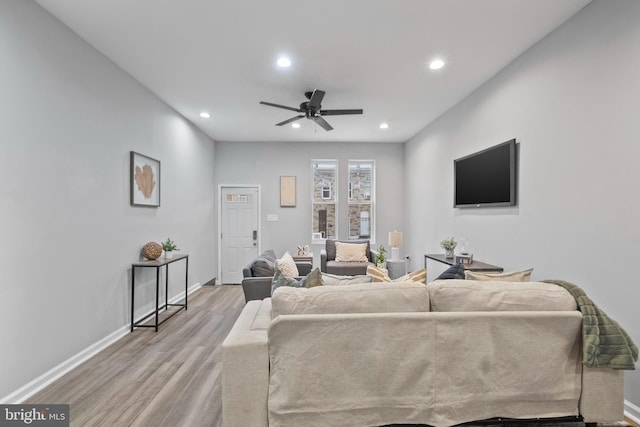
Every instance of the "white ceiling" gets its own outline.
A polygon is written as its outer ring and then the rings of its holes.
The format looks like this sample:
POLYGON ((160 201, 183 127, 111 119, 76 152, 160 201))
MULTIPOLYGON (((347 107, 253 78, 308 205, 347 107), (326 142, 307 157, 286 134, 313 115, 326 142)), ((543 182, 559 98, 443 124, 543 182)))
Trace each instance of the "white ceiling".
POLYGON ((329 141, 404 142, 489 79, 527 49, 584 7, 591 0, 324 0, 312 2, 292 0, 35 0, 43 7, 180 113, 217 141, 329 141), (291 111, 260 105, 259 100, 296 107, 305 100, 303 93, 316 88, 326 90, 322 109, 364 108, 364 115, 325 117, 335 129, 328 133, 308 119, 300 120, 301 128, 275 127, 276 123, 297 115, 291 111), (435 72, 428 69, 428 63, 437 56, 447 61, 445 67, 435 72), (275 62, 282 53, 288 55, 293 63, 289 69, 280 69, 275 62), (199 118, 200 111, 209 111, 210 119, 199 118), (381 122, 390 124, 387 130, 378 129, 381 122))

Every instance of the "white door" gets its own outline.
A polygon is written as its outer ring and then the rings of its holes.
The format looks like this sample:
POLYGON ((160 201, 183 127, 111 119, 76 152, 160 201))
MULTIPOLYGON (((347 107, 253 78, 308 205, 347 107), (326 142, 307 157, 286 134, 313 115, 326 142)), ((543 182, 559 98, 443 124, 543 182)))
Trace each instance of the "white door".
POLYGON ((258 191, 258 187, 221 187, 221 199, 220 203, 221 209, 220 248, 221 284, 240 284, 243 277, 242 270, 250 261, 258 255, 259 244, 258 239, 259 233, 258 226, 259 222, 258 191))

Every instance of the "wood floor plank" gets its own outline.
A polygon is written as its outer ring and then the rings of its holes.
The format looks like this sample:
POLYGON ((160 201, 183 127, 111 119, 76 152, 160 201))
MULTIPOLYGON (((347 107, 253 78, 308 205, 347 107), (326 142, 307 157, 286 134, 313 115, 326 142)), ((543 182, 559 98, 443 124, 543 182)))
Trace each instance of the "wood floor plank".
POLYGON ((157 333, 151 328, 138 328, 44 389, 24 403, 65 403, 70 405, 70 426, 142 426, 222 426, 221 389, 221 345, 245 304, 241 287, 232 285, 203 286, 190 297, 188 310, 182 311, 161 326, 157 333))

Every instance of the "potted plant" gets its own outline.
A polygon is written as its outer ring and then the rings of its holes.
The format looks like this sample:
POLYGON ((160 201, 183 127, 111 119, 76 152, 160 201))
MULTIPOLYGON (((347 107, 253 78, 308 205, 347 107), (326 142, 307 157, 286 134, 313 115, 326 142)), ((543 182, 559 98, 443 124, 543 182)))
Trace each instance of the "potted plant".
POLYGON ((386 251, 386 250, 383 245, 380 245, 380 246, 375 257, 375 261, 377 266, 381 268, 384 268, 386 256, 385 257, 386 251))
POLYGON ((447 239, 441 241, 440 245, 444 250, 445 248, 445 258, 453 258, 454 256, 454 250, 457 245, 457 243, 452 236, 451 238, 447 239))
POLYGON ((169 259, 173 257, 173 251, 178 251, 179 249, 175 243, 169 238, 168 237, 166 241, 162 243, 162 247, 164 251, 165 255, 165 259, 169 259))

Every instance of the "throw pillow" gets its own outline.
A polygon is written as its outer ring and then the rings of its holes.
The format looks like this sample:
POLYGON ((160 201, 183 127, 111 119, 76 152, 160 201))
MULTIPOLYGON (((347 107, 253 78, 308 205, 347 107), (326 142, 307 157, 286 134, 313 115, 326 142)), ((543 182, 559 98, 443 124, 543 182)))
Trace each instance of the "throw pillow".
POLYGON ((326 273, 322 273, 322 281, 324 286, 338 286, 354 284, 367 283, 372 283, 372 277, 364 275, 351 276, 335 275, 326 273))
POLYGON ((366 253, 367 244, 344 243, 340 242, 336 242, 336 256, 335 261, 340 262, 368 262, 367 258, 366 253))
POLYGON ((275 264, 277 268, 281 271, 283 275, 290 278, 299 276, 299 272, 295 263, 288 251, 281 258, 276 260, 275 264))
POLYGON ((318 286, 323 286, 322 274, 319 268, 317 267, 311 271, 311 272, 301 279, 300 283, 300 287, 310 288, 318 286))
POLYGON ((371 277, 371 282, 390 282, 391 280, 388 274, 388 270, 384 268, 378 267, 371 264, 367 266, 366 275, 371 277))
POLYGON ((290 277, 286 277, 280 269, 276 267, 272 282, 272 287, 271 294, 278 288, 284 286, 309 288, 323 285, 322 274, 317 267, 304 277, 300 279, 290 277))
POLYGON ((465 271, 465 279, 469 280, 492 281, 522 282, 528 282, 530 278, 533 268, 521 271, 517 271, 505 273, 485 273, 469 271, 465 271))
POLYGON ((251 267, 253 277, 268 277, 273 276, 274 272, 274 261, 273 261, 262 255, 254 260, 251 267))
POLYGON ((299 284, 299 280, 289 277, 285 276, 280 269, 276 266, 272 280, 272 285, 271 294, 273 295, 274 291, 278 288, 284 286, 296 286, 299 284))
POLYGON ((465 271, 464 267, 460 264, 455 264, 450 267, 437 277, 436 280, 449 279, 465 279, 465 271))
POLYGON ((402 276, 393 280, 393 282, 411 282, 426 283, 426 269, 420 269, 402 276))

